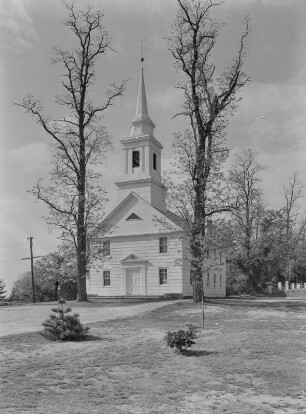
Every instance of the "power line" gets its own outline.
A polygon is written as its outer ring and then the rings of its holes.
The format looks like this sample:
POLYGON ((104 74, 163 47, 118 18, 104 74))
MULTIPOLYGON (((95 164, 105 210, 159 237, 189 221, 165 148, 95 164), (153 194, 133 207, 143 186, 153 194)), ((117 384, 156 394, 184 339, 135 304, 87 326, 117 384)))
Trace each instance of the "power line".
POLYGON ((14 261, 18 262, 21 260, 19 259, 8 259, 6 260, 0 260, 0 263, 7 262, 16 262, 14 261))
MULTIPOLYGON (((21 258, 17 259, 12 259, 0 260, 0 263, 7 262, 20 262, 20 260, 24 260, 29 259, 31 258, 24 258, 20 259, 21 258)), ((37 256, 33 257, 36 258, 43 257, 47 255, 46 253, 45 255, 37 256)))
POLYGON ((21 249, 25 248, 25 246, 21 247, 21 246, 16 244, 16 245, 0 246, 0 248, 9 249, 21 249))

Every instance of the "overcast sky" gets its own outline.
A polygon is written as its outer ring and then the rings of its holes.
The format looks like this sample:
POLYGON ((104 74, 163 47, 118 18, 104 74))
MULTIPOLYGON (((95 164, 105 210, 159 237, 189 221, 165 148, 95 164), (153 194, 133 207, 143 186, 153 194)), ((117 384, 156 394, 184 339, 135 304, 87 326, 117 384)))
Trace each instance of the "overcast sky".
MULTIPOLYGON (((42 217, 48 211, 28 192, 40 177, 47 177, 50 166, 49 139, 30 116, 23 114, 22 109, 12 105, 12 101, 20 101, 29 92, 44 102, 46 114, 57 116, 58 109, 54 107, 54 96, 60 92, 60 79, 61 67, 50 64, 54 45, 66 50, 73 48, 74 38, 63 25, 66 12, 62 0, 0 0, 0 89, 0 137, 0 189, 1 193, 0 206, 1 217, 0 228, 0 276, 10 289, 20 273, 30 269, 30 262, 19 259, 29 256, 29 236, 34 236, 34 255, 43 255, 53 251, 58 243, 55 233, 50 235, 42 217)), ((216 13, 217 18, 226 23, 216 49, 216 64, 220 70, 230 62, 239 45, 239 38, 243 30, 244 16, 249 14, 252 20, 248 54, 245 64, 245 70, 252 79, 243 92, 243 99, 228 128, 227 143, 230 148, 251 148, 258 152, 260 161, 267 166, 262 183, 267 204, 274 209, 283 203, 282 186, 293 172, 300 171, 302 181, 306 183, 306 156, 305 122, 306 117, 305 14, 305 1, 271 0, 225 0, 216 13)), ((166 41, 176 9, 176 0, 78 0, 77 5, 92 3, 105 11, 105 25, 113 39, 113 46, 116 51, 101 59, 97 67, 96 83, 92 93, 95 102, 104 102, 104 93, 111 82, 129 78, 126 94, 105 114, 104 122, 113 138, 114 151, 108 157, 102 184, 108 189, 110 201, 115 197, 113 182, 121 176, 121 156, 120 139, 129 135, 129 126, 135 112, 139 74, 141 41, 145 42, 145 79, 150 116, 156 125, 156 137, 164 145, 162 169, 169 167, 172 156, 172 133, 185 127, 183 120, 170 118, 177 112, 180 97, 173 87, 178 79, 166 41)))

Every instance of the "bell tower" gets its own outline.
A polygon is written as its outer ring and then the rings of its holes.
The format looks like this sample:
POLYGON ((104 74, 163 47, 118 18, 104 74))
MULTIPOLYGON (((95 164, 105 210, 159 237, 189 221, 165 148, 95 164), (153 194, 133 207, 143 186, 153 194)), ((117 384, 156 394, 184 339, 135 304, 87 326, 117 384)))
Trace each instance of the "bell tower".
POLYGON ((143 198, 154 207, 164 211, 166 210, 165 197, 166 188, 161 184, 161 151, 163 147, 159 141, 154 136, 154 131, 155 125, 149 116, 145 88, 143 62, 144 60, 142 56, 141 61, 141 68, 136 110, 135 115, 130 126, 130 137, 121 140, 124 155, 123 162, 123 175, 121 180, 115 183, 119 189, 119 196, 121 200, 132 191, 133 191, 143 198))

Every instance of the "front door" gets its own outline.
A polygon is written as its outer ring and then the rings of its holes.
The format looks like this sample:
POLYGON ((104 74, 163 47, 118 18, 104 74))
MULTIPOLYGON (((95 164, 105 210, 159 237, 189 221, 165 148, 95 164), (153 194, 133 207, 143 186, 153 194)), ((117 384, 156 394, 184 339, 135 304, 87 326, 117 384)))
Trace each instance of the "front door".
POLYGON ((143 294, 142 277, 140 268, 129 268, 131 269, 127 269, 126 280, 126 290, 127 294, 134 295, 139 295, 143 294))

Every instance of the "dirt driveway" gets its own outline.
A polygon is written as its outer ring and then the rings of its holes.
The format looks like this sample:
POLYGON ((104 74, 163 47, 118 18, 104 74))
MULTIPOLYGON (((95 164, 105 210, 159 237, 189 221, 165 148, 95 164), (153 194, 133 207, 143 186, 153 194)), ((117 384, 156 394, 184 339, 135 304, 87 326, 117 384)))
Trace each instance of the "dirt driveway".
MULTIPOLYGON (((44 303, 21 306, 4 306, 0 307, 0 337, 16 334, 38 331, 42 329, 42 322, 50 315, 52 307, 56 306, 56 302, 52 303, 44 303)), ((79 304, 76 302, 68 302, 68 305, 72 307, 72 312, 80 314, 81 323, 88 323, 128 317, 136 315, 162 307, 178 301, 161 301, 159 302, 153 302, 133 304, 111 304, 95 303, 91 302, 79 304)))

